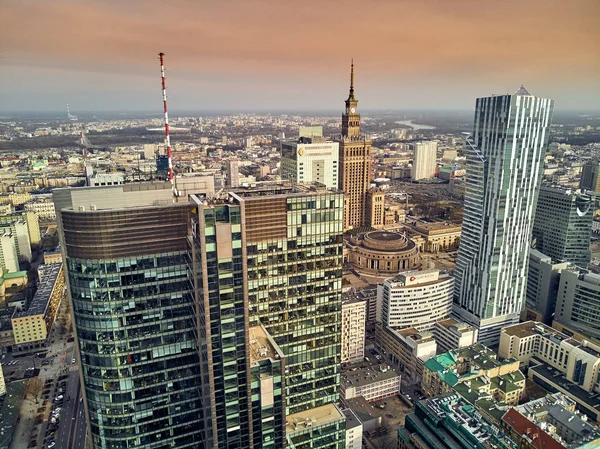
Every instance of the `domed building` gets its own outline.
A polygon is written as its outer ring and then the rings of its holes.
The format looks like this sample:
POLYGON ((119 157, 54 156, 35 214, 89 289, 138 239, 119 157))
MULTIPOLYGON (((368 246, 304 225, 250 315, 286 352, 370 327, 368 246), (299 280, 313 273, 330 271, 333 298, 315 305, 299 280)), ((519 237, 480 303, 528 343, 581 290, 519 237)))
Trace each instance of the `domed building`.
POLYGON ((400 271, 405 271, 414 267, 417 263, 418 249, 413 241, 408 238, 403 234, 391 231, 374 231, 353 236, 346 241, 347 255, 346 261, 354 268, 358 271, 367 274, 380 276, 397 274, 400 271))

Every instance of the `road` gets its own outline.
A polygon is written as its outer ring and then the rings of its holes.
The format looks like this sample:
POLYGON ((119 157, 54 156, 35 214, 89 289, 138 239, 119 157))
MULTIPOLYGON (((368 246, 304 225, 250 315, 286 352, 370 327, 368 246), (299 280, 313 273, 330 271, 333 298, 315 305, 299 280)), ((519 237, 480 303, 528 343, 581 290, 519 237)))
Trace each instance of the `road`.
POLYGON ((74 431, 71 449, 85 449, 85 445, 87 436, 87 430, 84 406, 82 402, 77 400, 78 408, 75 421, 74 422, 74 431))
POLYGON ((77 415, 79 408, 79 391, 80 381, 78 371, 71 371, 67 380, 67 387, 64 396, 65 400, 60 415, 60 422, 58 430, 56 434, 56 448, 71 448, 71 442, 76 427, 77 415))

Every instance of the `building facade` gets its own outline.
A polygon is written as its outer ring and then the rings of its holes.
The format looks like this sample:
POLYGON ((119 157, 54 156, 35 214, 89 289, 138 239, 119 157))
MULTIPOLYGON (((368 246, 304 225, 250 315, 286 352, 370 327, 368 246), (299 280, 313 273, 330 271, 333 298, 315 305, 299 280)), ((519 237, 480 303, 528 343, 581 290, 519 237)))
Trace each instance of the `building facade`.
POLYGON ((6 272, 15 272, 19 271, 19 263, 16 245, 16 237, 8 230, 2 230, 0 227, 0 264, 6 272))
POLYGON ((476 328, 466 323, 461 323, 450 317, 449 319, 438 321, 434 324, 432 332, 434 338, 437 344, 438 352, 442 353, 473 345, 478 342, 477 341, 478 332, 476 328))
POLYGON ((528 310, 539 315, 540 319, 546 324, 551 324, 556 308, 556 303, 561 271, 569 266, 568 262, 553 263, 552 258, 532 248, 529 251, 529 259, 527 283, 526 298, 526 306, 528 310))
POLYGON ((346 240, 347 256, 347 262, 359 272, 378 276, 393 275, 401 271, 410 270, 416 266, 418 255, 418 250, 413 240, 398 232, 386 231, 375 231, 367 233, 355 235, 346 240))
POLYGON ((500 328, 517 322, 525 300, 527 275, 528 249, 531 238, 533 216, 543 170, 543 162, 548 142, 553 100, 533 97, 522 87, 514 94, 477 99, 473 134, 467 138, 467 173, 463 227, 455 274, 456 284, 454 299, 454 313, 458 320, 467 322, 479 328, 479 341, 489 345, 498 343, 500 328))
POLYGON ((309 184, 316 183, 322 184, 328 188, 337 188, 339 183, 338 163, 339 155, 339 143, 327 141, 322 135, 322 129, 320 135, 312 135, 309 137, 300 137, 295 141, 281 141, 281 178, 284 180, 289 180, 296 183, 305 183, 309 184))
POLYGON ((598 307, 600 303, 600 275, 592 273, 586 270, 575 268, 569 268, 561 270, 557 295, 555 313, 554 319, 559 323, 574 331, 582 334, 589 338, 600 340, 600 316, 598 312, 598 307))
POLYGON ((424 251, 433 253, 437 253, 441 251, 447 251, 456 250, 459 246, 461 231, 461 227, 460 225, 448 222, 436 222, 432 223, 417 223, 410 229, 413 229, 415 234, 421 236, 424 240, 424 251))
POLYGON ((414 327, 421 331, 431 331, 437 321, 449 318, 452 307, 452 297, 454 285, 454 278, 436 269, 418 271, 410 271, 398 274, 395 278, 387 279, 378 288, 379 300, 381 307, 381 322, 390 328, 399 329, 414 327))
POLYGON ((430 179, 434 177, 437 163, 437 142, 419 142, 414 144, 414 151, 413 162, 411 170, 411 180, 416 181, 426 179, 430 179))
POLYGON ((360 126, 360 115, 357 108, 358 102, 354 95, 354 67, 352 63, 351 72, 351 77, 349 97, 345 102, 345 110, 342 116, 342 134, 338 141, 339 145, 339 160, 340 172, 339 187, 345 194, 344 213, 344 229, 351 229, 367 225, 366 206, 366 195, 371 183, 372 141, 365 136, 361 135, 360 126))
POLYGON ((240 185, 240 176, 239 171, 240 161, 236 158, 232 158, 226 162, 226 171, 227 187, 236 187, 240 185))
POLYGON ((54 193, 61 243, 65 256, 78 353, 81 363, 82 391, 94 448, 151 448, 160 440, 164 447, 195 448, 218 447, 205 427, 206 404, 201 398, 201 366, 194 297, 194 272, 190 269, 192 257, 188 237, 191 208, 189 204, 173 204, 171 184, 161 182, 75 189, 55 189, 54 193))
POLYGON ((539 193, 532 233, 532 246, 543 254, 551 257, 555 263, 570 262, 582 268, 586 268, 591 259, 590 239, 595 208, 595 194, 554 186, 542 186, 539 193))
POLYGON ((583 166, 581 179, 580 180, 580 189, 591 190, 589 191, 600 192, 600 163, 597 161, 590 161, 583 166))
POLYGON ((381 399, 398 395, 400 391, 401 379, 400 375, 396 370, 385 364, 374 363, 376 364, 363 363, 359 366, 355 366, 349 369, 347 368, 342 374, 340 389, 341 400, 344 401, 361 396, 367 401, 375 401, 381 399))
POLYGON ((382 229, 386 223, 385 222, 385 194, 383 190, 379 188, 372 188, 367 192, 366 201, 368 223, 370 227, 377 229, 382 229))
POLYGON ((341 363, 359 361, 364 358, 365 340, 365 332, 367 313, 367 302, 356 298, 342 301, 342 316, 341 363))

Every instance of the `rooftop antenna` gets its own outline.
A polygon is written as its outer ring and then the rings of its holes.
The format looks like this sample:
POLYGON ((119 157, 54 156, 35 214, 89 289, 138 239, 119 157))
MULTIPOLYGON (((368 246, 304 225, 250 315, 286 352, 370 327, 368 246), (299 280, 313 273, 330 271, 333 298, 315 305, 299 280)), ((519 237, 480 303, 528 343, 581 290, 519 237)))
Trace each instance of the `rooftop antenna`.
POLYGON ((164 64, 164 58, 165 54, 161 52, 159 56, 161 68, 161 74, 162 90, 164 111, 165 127, 165 135, 167 148, 168 168, 168 178, 172 185, 174 184, 173 178, 172 159, 172 152, 170 142, 170 132, 168 120, 167 98, 166 93, 166 82, 164 64))

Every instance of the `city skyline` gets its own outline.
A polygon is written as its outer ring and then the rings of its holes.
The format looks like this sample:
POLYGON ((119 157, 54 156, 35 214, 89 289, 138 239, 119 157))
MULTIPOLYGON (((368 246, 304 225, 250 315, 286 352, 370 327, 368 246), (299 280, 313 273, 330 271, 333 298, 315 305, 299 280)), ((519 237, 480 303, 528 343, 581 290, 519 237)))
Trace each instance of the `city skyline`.
POLYGON ((472 109, 475 98, 494 93, 512 93, 523 83, 539 95, 554 97, 560 109, 590 109, 596 107, 600 93, 595 77, 600 67, 600 59, 593 57, 599 39, 593 21, 598 5, 590 0, 545 2, 543 9, 533 0, 518 3, 518 10, 510 3, 471 6, 468 0, 453 3, 451 8, 437 1, 416 4, 387 2, 369 5, 354 1, 321 5, 309 0, 301 7, 279 4, 221 4, 209 1, 199 5, 174 2, 168 10, 153 2, 120 4, 64 1, 48 4, 36 1, 24 2, 7 1, 4 6, 11 12, 3 20, 2 76, 5 81, 0 96, 1 111, 60 111, 69 100, 73 111, 152 110, 159 101, 157 52, 165 51, 171 110, 237 109, 246 110, 283 109, 292 105, 297 109, 335 109, 344 90, 346 67, 351 58, 355 59, 363 109, 472 109), (535 16, 545 27, 537 28, 529 22, 535 16), (570 68, 566 78, 561 66, 570 68))

